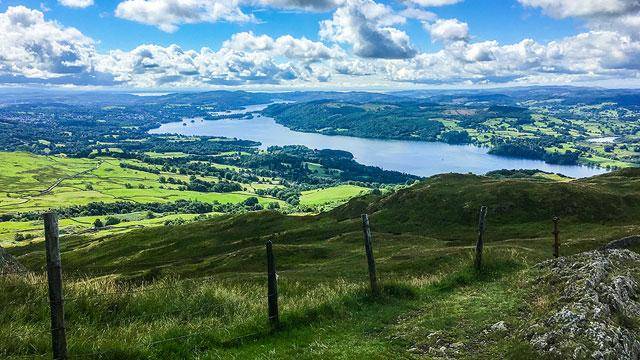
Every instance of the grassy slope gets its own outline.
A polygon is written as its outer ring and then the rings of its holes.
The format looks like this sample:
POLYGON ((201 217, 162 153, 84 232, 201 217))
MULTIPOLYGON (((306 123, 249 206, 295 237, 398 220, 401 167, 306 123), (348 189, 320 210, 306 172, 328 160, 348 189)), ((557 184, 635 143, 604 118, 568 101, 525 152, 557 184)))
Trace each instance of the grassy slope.
POLYGON ((367 192, 369 189, 364 187, 352 185, 340 185, 334 187, 322 189, 311 190, 302 192, 300 203, 303 205, 317 205, 342 203, 349 199, 367 192))
MULTIPOLYGON (((640 230, 640 170, 630 170, 583 180, 562 183, 542 180, 498 180, 468 175, 442 175, 387 196, 357 198, 331 212, 315 216, 288 216, 266 212, 232 216, 175 227, 135 230, 123 235, 93 238, 75 236, 63 238, 63 262, 66 274, 71 348, 76 352, 109 351, 105 358, 166 358, 170 357, 235 358, 344 358, 433 357, 442 345, 458 358, 537 358, 514 330, 504 337, 482 332, 498 321, 504 320, 512 330, 526 325, 526 318, 538 305, 528 303, 526 283, 529 265, 550 257, 550 216, 558 214, 562 219, 562 254, 579 252, 640 230), (265 322, 264 241, 274 239, 281 289, 283 331, 269 335, 265 322), (370 212, 379 272, 385 288, 384 296, 376 300, 366 295, 366 276, 359 218, 360 212, 370 212), (479 275, 470 270, 475 232, 476 211, 481 204, 489 206, 485 271, 479 275), (176 341, 166 339, 198 331, 198 335, 176 341), (105 287, 110 290, 108 296, 89 297, 105 287), (128 294, 117 294, 129 287, 144 291, 128 294), (80 280, 79 273, 94 280, 80 280)), ((0 344, 12 354, 41 353, 47 350, 47 336, 37 332, 46 327, 46 304, 6 306, 17 299, 37 299, 45 294, 44 286, 24 284, 25 280, 7 280, 12 284, 0 294, 0 303, 8 309, 0 318, 0 344), (10 334, 22 333, 22 341, 14 341, 10 334)), ((42 244, 34 244, 9 250, 31 269, 41 268, 43 261, 42 244)))

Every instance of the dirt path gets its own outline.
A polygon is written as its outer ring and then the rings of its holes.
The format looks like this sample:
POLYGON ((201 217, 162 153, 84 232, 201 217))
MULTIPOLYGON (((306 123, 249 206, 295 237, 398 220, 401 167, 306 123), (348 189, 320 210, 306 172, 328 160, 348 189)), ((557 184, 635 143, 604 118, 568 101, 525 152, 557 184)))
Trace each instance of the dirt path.
POLYGON ((39 195, 35 195, 37 196, 41 196, 49 193, 63 182, 63 181, 73 179, 96 170, 104 163, 101 161, 92 168, 67 176, 63 177, 59 179, 46 189, 41 191, 39 195))
POLYGON ((15 203, 0 205, 0 208, 15 206, 24 204, 36 197, 45 195, 49 193, 59 186, 63 181, 73 179, 81 176, 96 170, 103 165, 104 161, 101 161, 92 168, 70 175, 62 177, 57 180, 45 190, 41 190, 38 194, 19 198, 21 200, 15 203))

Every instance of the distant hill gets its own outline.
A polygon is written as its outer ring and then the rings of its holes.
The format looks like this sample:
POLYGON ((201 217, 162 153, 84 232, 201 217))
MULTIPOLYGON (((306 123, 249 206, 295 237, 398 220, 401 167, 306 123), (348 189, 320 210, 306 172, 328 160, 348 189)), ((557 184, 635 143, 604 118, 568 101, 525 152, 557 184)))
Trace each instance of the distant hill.
POLYGON ((278 100, 285 101, 305 102, 321 100, 328 100, 358 103, 379 102, 396 103, 414 99, 424 99, 435 102, 446 103, 488 103, 502 105, 511 105, 528 100, 540 101, 559 100, 566 105, 583 104, 598 104, 604 102, 615 102, 622 106, 635 105, 640 104, 640 89, 610 89, 587 87, 559 86, 532 86, 490 89, 430 90, 409 90, 386 92, 344 91, 303 91, 281 92, 254 92, 234 90, 194 91, 169 93, 156 96, 137 96, 134 92, 102 91, 81 91, 29 89, 0 89, 0 104, 33 103, 100 104, 165 104, 169 103, 186 104, 216 104, 233 107, 267 103, 278 100))

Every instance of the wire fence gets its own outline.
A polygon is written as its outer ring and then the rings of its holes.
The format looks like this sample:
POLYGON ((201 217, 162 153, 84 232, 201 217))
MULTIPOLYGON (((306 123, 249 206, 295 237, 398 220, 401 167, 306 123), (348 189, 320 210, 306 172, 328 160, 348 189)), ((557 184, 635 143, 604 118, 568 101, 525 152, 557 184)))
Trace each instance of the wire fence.
MULTIPOLYGON (((163 310, 150 312, 143 308, 126 308, 130 301, 119 307, 110 302, 111 298, 133 300, 137 296, 157 292, 174 295, 182 294, 188 297, 193 289, 200 285, 215 284, 219 277, 214 275, 197 278, 177 278, 162 279, 173 283, 144 282, 137 284, 121 284, 107 280, 99 280, 100 276, 108 276, 132 270, 132 266, 88 265, 77 271, 64 273, 66 277, 74 280, 65 287, 62 281, 62 267, 60 261, 57 230, 57 219, 54 214, 52 223, 45 222, 47 261, 46 271, 32 271, 24 269, 14 269, 0 273, 0 286, 10 292, 26 286, 32 289, 44 290, 46 285, 47 292, 28 294, 28 299, 20 298, 7 302, 6 307, 27 307, 33 311, 37 305, 41 311, 48 304, 50 308, 51 326, 47 329, 27 331, 29 335, 51 335, 52 343, 52 352, 31 354, 9 354, 5 352, 5 356, 16 359, 29 358, 46 358, 51 356, 55 359, 82 358, 101 358, 120 350, 112 349, 67 353, 66 344, 66 335, 73 341, 75 333, 73 321, 66 326, 62 307, 66 305, 75 312, 75 320, 80 317, 79 313, 87 306, 98 306, 102 300, 109 305, 102 314, 81 314, 93 321, 108 318, 110 322, 105 324, 105 328, 124 322, 159 320, 184 317, 187 325, 193 325, 195 318, 205 316, 220 321, 220 312, 227 308, 234 308, 234 304, 222 302, 213 306, 202 303, 169 310, 167 304, 162 304, 163 310), (84 293, 77 289, 85 278, 88 283, 95 281, 94 287, 84 293), (106 281, 109 288, 100 288, 100 281, 106 281), (62 293, 71 293, 75 295, 65 298, 62 293), (59 277, 57 282, 55 271, 59 271, 59 277)), ((232 344, 264 335, 279 327, 277 276, 271 241, 266 244, 268 267, 267 271, 268 285, 263 294, 258 296, 252 294, 252 300, 261 300, 259 307, 265 310, 264 326, 250 327, 246 333, 218 341, 222 344, 232 344)), ((381 243, 378 238, 374 243, 367 215, 363 215, 363 225, 366 257, 368 262, 371 291, 375 296, 379 294, 378 281, 373 254, 373 247, 377 247, 377 253, 381 255, 381 243)), ((189 332, 166 338, 148 341, 140 345, 149 350, 163 344, 209 334, 213 334, 221 339, 220 332, 230 333, 229 329, 216 324, 202 327, 189 332)), ((135 262, 136 271, 143 271, 145 266, 166 266, 177 263, 194 263, 194 259, 172 259, 164 262, 135 262)), ((479 227, 481 240, 484 227, 483 218, 479 227)), ((482 251, 482 240, 477 243, 476 251, 482 251)), ((194 323, 199 327, 203 323, 194 323)), ((74 349, 81 346, 70 346, 74 349)))
MULTIPOLYGON (((123 322, 132 321, 142 321, 150 319, 160 321, 167 317, 176 317, 185 316, 187 325, 200 316, 216 314, 220 310, 230 305, 225 303, 211 307, 207 306, 197 311, 192 308, 183 308, 167 311, 144 312, 143 314, 134 314, 130 313, 118 315, 118 320, 123 322)), ((116 291, 110 291, 105 293, 64 299, 64 303, 71 303, 78 300, 102 299, 106 296, 114 295, 125 296, 129 294, 138 294, 156 291, 175 289, 185 289, 185 282, 191 285, 204 284, 211 280, 215 277, 206 277, 195 279, 182 279, 180 284, 171 286, 152 286, 147 288, 131 289, 116 291)), ((218 326, 210 325, 189 333, 143 343, 144 348, 150 349, 162 344, 208 334, 215 334, 221 330, 218 326)), ((116 349, 109 349, 102 351, 98 350, 93 352, 73 353, 67 354, 65 358, 108 358, 109 354, 120 351, 116 349)), ((230 344, 266 333, 263 331, 256 331, 222 340, 219 344, 230 344)), ((28 359, 47 358, 51 357, 52 353, 41 353, 37 354, 5 354, 8 358, 21 359, 28 359)), ((42 305, 48 304, 48 299, 42 298, 37 301, 29 301, 11 302, 6 306, 30 306, 35 304, 42 305)), ((51 335, 52 328, 37 330, 29 329, 28 334, 42 336, 51 335)), ((72 339, 74 334, 73 327, 67 333, 72 339)), ((110 321, 109 325, 117 325, 110 321)), ((260 297, 267 298, 266 294, 260 297)))
MULTIPOLYGON (((113 297, 117 299, 151 293, 173 293, 188 292, 200 285, 215 284, 214 280, 218 279, 215 275, 196 278, 181 278, 169 279, 174 283, 158 285, 154 282, 145 282, 137 285, 119 285, 115 288, 99 289, 100 283, 95 277, 113 275, 126 271, 131 271, 131 267, 90 265, 79 271, 65 273, 67 279, 78 276, 65 287, 60 284, 61 293, 73 293, 73 296, 60 299, 60 304, 64 304, 73 308, 74 303, 90 303, 107 299, 113 297), (87 283, 97 281, 96 287, 83 294, 78 293, 77 284, 86 277, 87 283)), ((129 312, 124 309, 116 309, 111 313, 101 314, 108 317, 113 316, 120 322, 158 320, 169 318, 184 318, 186 324, 192 323, 195 318, 210 315, 214 317, 224 308, 233 306, 227 303, 209 306, 205 303, 199 304, 200 310, 193 306, 175 309, 137 313, 129 312)), ((50 273, 20 269, 13 269, 0 274, 0 285, 3 289, 11 291, 23 288, 42 290, 47 290, 52 285, 49 279, 50 273)), ((18 354, 4 353, 8 358, 19 359, 59 358, 63 359, 88 358, 109 358, 109 355, 120 350, 113 349, 99 350, 84 352, 73 352, 59 356, 53 353, 18 354)), ((148 350, 163 344, 209 334, 219 334, 221 330, 220 325, 211 325, 183 334, 139 344, 148 350)), ((27 307, 32 311, 37 307, 43 309, 54 301, 46 291, 36 294, 30 294, 28 299, 17 298, 4 304, 8 307, 27 307)), ((222 344, 236 343, 263 334, 267 331, 266 327, 258 331, 253 331, 218 341, 222 344)), ((50 335, 54 338, 57 328, 48 328, 44 328, 36 330, 32 328, 25 332, 31 337, 50 335)), ((167 262, 141 263, 135 262, 136 268, 147 266, 167 266, 167 262)), ((72 323, 65 335, 73 339, 75 334, 72 323)), ((264 307, 266 312, 268 294, 266 292, 257 298, 264 298, 264 307)), ((171 259, 175 262, 193 263, 193 259, 171 259)), ((111 320, 106 326, 112 326, 117 324, 111 320)))

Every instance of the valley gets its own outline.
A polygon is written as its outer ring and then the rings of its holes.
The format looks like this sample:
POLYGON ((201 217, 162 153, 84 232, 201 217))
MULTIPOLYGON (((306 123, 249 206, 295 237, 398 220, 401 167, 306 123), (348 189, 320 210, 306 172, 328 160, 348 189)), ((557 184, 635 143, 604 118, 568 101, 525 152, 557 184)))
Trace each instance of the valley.
POLYGON ((16 93, 0 102, 0 302, 0 357, 10 359, 51 357, 43 211, 58 213, 68 349, 73 357, 93 359, 295 359, 426 359, 553 359, 579 353, 582 359, 621 346, 633 353, 637 344, 636 289, 615 284, 640 281, 640 257, 631 250, 597 251, 608 242, 640 233, 640 171, 638 167, 637 107, 623 91, 602 94, 596 89, 547 88, 531 91, 508 90, 504 96, 486 92, 394 93, 390 94, 321 92, 261 93, 233 92, 179 93, 140 97, 128 94, 58 93, 32 98, 16 93), (272 242, 277 276, 280 324, 275 328, 267 322, 267 283, 265 243, 272 242), (380 293, 371 293, 364 248, 362 214, 369 215, 380 293), (487 206, 482 267, 474 268, 479 209, 487 206), (603 302, 594 314, 573 291, 573 282, 603 302), (567 323, 567 310, 598 324, 599 333, 589 333, 579 322, 567 323), (559 218, 560 259, 552 258, 553 220, 559 218), (579 333, 580 347, 566 336, 568 327, 579 333), (575 269, 595 269, 584 275, 575 269), (597 279, 607 286, 590 286, 597 279))

